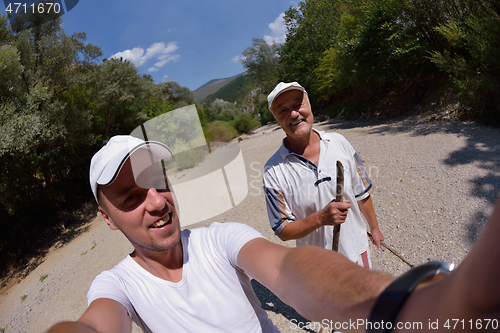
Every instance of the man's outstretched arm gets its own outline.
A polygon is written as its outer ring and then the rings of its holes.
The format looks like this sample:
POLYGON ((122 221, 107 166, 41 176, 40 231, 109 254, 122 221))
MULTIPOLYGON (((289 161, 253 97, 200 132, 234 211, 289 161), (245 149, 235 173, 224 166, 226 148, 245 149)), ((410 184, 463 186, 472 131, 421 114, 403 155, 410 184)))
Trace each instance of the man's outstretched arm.
POLYGON ((393 278, 367 270, 357 265, 338 253, 317 247, 306 247, 288 248, 270 242, 262 238, 258 238, 247 243, 241 250, 238 257, 238 263, 241 268, 276 294, 282 301, 291 306, 304 317, 310 320, 320 322, 325 319, 337 321, 345 321, 350 319, 367 318, 374 303, 379 294, 389 285, 393 278))
POLYGON ((93 301, 78 321, 74 322, 63 322, 55 325, 46 333, 130 333, 132 330, 132 322, 125 307, 114 300, 102 298, 93 301))
MULTIPOLYGON (((393 279, 376 272, 370 271, 361 267, 335 252, 315 247, 286 248, 262 239, 254 239, 243 246, 238 257, 238 264, 251 276, 267 287, 283 301, 294 308, 307 319, 320 322, 326 319, 336 322, 355 321, 359 319, 367 319, 376 299, 393 279)), ((398 322, 421 322, 426 325, 437 320, 442 324, 454 319, 467 321, 471 319, 492 320, 500 320, 500 289, 497 284, 500 279, 500 267, 494 264, 500 262, 500 242, 496 239, 500 233, 500 199, 496 205, 495 210, 481 236, 470 253, 459 267, 449 275, 438 281, 420 284, 402 307, 396 320, 398 322)), ((467 326, 464 331, 474 332, 477 328, 467 326)), ((440 326, 442 332, 447 328, 440 326)), ((362 332, 364 327, 358 327, 362 332)))

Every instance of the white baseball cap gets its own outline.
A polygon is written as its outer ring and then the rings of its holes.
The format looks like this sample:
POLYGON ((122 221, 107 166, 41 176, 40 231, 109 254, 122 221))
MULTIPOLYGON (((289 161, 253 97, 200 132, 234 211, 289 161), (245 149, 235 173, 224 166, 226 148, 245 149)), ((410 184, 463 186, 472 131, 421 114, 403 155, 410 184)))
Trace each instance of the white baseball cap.
POLYGON ((128 135, 119 135, 111 138, 106 145, 99 150, 92 158, 89 175, 91 188, 97 203, 97 189, 98 185, 109 185, 115 180, 127 159, 136 151, 140 149, 145 149, 152 153, 152 159, 145 161, 144 159, 135 161, 133 167, 134 174, 138 174, 153 163, 162 160, 167 161, 171 159, 173 154, 171 149, 163 143, 156 141, 147 141, 128 135))
POLYGON ((302 92, 307 94, 306 90, 298 83, 296 82, 292 82, 288 83, 280 82, 267 97, 269 110, 271 110, 271 107, 275 99, 281 94, 287 91, 294 90, 298 90, 302 92))

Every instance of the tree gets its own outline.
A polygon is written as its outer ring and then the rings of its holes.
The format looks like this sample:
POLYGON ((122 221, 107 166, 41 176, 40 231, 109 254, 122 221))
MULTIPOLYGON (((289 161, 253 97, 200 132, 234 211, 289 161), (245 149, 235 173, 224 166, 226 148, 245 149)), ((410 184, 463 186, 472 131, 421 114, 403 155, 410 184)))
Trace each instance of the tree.
POLYGON ((232 120, 237 116, 238 112, 234 104, 223 100, 218 98, 216 100, 211 103, 210 107, 218 116, 221 120, 226 121, 232 120))
POLYGON ((187 87, 181 87, 177 82, 173 81, 166 81, 159 84, 163 97, 176 108, 184 106, 195 103, 194 99, 193 94, 187 87), (186 105, 181 105, 182 101, 186 105))
MULTIPOLYGON (((299 3, 298 7, 291 7, 285 14, 284 18, 287 29, 286 41, 279 51, 280 59, 285 75, 286 81, 297 81, 306 87, 310 87, 314 84, 315 76, 313 72, 322 56, 322 53, 334 45, 341 17, 341 8, 342 0, 308 0, 299 3)), ((316 94, 311 89, 311 95, 316 94)))
POLYGON ((336 39, 337 43, 324 53, 315 71, 317 87, 321 94, 322 100, 327 102, 333 99, 344 101, 349 98, 352 103, 360 105, 383 95, 390 91, 395 91, 394 96, 404 96, 405 100, 419 103, 428 86, 439 77, 443 77, 438 72, 436 66, 429 61, 429 51, 442 43, 442 38, 438 38, 429 22, 439 22, 445 16, 440 13, 426 13, 433 4, 426 0, 415 1, 381 0, 378 1, 361 3, 344 11, 336 39))
POLYGON ((74 88, 85 82, 86 76, 94 61, 101 53, 99 48, 86 42, 86 36, 82 33, 67 35, 62 27, 60 18, 35 14, 17 16, 9 30, 4 17, 0 18, 0 246, 1 253, 0 264, 2 268, 6 260, 16 256, 24 257, 29 243, 44 236, 46 230, 58 225, 63 227, 66 216, 63 211, 71 203, 82 201, 66 199, 86 197, 81 185, 86 185, 88 161, 87 157, 91 138, 91 110, 76 107, 86 103, 70 103, 81 98, 85 91, 78 95, 70 95, 74 88))
POLYGON ((0 14, 0 45, 5 44, 10 40, 11 36, 11 32, 8 26, 8 21, 7 17, 0 14))
POLYGON ((253 38, 252 46, 243 51, 243 58, 241 62, 251 76, 252 75, 255 79, 257 84, 260 86, 263 91, 271 91, 277 83, 283 80, 284 76, 283 67, 280 63, 278 52, 280 45, 276 43, 269 45, 265 40, 261 39, 253 38))
POLYGON ((475 117, 477 117, 483 122, 496 125, 500 124, 500 52, 499 48, 500 42, 500 4, 495 1, 482 1, 473 2, 460 2, 457 6, 459 13, 469 13, 468 17, 456 16, 445 23, 438 26, 435 30, 446 39, 445 49, 437 49, 432 52, 431 59, 439 68, 448 74, 460 91, 460 97, 470 106, 474 108, 475 117))
POLYGON ((152 94, 152 86, 150 81, 141 77, 138 73, 136 66, 129 61, 121 59, 108 59, 95 67, 95 71, 90 80, 89 85, 91 92, 93 124, 93 132, 96 133, 96 144, 103 143, 112 136, 118 134, 129 133, 142 122, 147 121, 147 115, 140 112, 149 106, 147 102, 152 94))
POLYGON ((68 172, 62 164, 55 161, 55 154, 68 146, 68 142, 86 141, 89 137, 78 135, 89 131, 70 130, 90 128, 89 113, 75 111, 67 107, 61 96, 71 87, 80 83, 91 62, 101 54, 100 49, 91 44, 85 44, 85 33, 78 33, 68 36, 63 30, 60 17, 53 18, 49 15, 34 13, 29 14, 17 16, 12 25, 8 44, 2 47, 2 59, 9 69, 4 75, 1 93, 2 99, 2 131, 5 137, 1 152, 22 159, 29 157, 35 168, 41 175, 46 188, 49 192, 58 211, 62 211, 60 199, 53 186, 54 174, 68 172))

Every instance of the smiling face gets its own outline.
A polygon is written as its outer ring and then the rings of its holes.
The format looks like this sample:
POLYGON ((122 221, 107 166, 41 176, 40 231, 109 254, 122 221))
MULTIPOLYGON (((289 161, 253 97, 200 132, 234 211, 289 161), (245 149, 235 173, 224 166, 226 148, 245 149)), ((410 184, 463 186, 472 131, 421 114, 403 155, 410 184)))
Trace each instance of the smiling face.
MULTIPOLYGON (((168 186, 168 183, 160 164, 156 163, 141 172, 142 173, 135 178, 129 158, 125 163, 117 177, 110 185, 100 186, 99 208, 107 224, 114 230, 120 230, 129 240, 137 251, 143 253, 165 251, 174 248, 180 242, 180 227, 175 202, 175 196, 168 186)), ((148 152, 139 150, 133 154, 134 158, 137 153, 139 158, 148 152)))
POLYGON ((290 90, 279 95, 272 104, 271 110, 276 121, 285 132, 289 140, 306 136, 308 136, 312 128, 313 122, 313 116, 308 98, 306 94, 298 90, 290 90))

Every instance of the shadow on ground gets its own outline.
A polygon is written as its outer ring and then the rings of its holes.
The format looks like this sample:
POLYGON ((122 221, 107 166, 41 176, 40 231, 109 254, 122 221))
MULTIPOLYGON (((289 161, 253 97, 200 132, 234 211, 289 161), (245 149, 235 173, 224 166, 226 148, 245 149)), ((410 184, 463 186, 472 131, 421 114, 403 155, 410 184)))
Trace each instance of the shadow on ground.
POLYGON ((80 235, 88 230, 88 226, 95 217, 97 209, 95 204, 92 202, 87 204, 83 204, 80 209, 69 212, 65 212, 61 218, 64 222, 60 226, 56 226, 38 234, 36 239, 26 239, 24 244, 18 244, 18 250, 22 247, 26 249, 24 255, 20 256, 14 256, 9 260, 5 258, 0 261, 2 269, 0 272, 0 294, 6 293, 13 286, 26 277, 44 261, 51 248, 58 249, 64 246, 80 235))
MULTIPOLYGON (((261 307, 266 311, 270 311, 283 316, 287 319, 286 320, 292 323, 307 323, 311 321, 307 319, 296 312, 293 308, 289 306, 284 303, 268 289, 257 281, 252 278, 251 283, 254 291, 261 303, 261 307)), ((317 332, 303 327, 302 331, 314 333, 317 332)))

